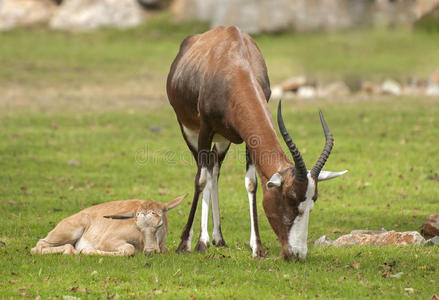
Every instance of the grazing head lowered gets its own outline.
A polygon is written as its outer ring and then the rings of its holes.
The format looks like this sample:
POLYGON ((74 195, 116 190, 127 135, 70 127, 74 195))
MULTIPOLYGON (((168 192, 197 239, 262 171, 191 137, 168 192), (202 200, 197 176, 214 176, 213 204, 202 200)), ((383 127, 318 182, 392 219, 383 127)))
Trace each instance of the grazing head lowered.
POLYGON ((80 253, 92 255, 132 255, 137 252, 146 253, 156 252, 158 253, 166 251, 165 243, 168 229, 167 212, 180 204, 187 194, 165 203, 141 200, 127 200, 108 202, 90 207, 62 220, 46 237, 38 241, 36 247, 31 250, 32 253, 43 254, 59 253, 68 254, 76 254, 80 253))
POLYGON ((281 101, 279 101, 277 119, 280 132, 293 158, 295 165, 274 173, 264 188, 264 209, 270 224, 278 237, 282 245, 282 250, 281 255, 286 259, 294 258, 305 259, 307 254, 307 239, 309 215, 318 197, 318 191, 317 186, 319 181, 329 180, 345 174, 347 170, 340 172, 321 171, 329 156, 333 146, 334 140, 320 110, 320 119, 326 139, 326 143, 320 156, 316 163, 310 171, 307 169, 304 161, 297 147, 287 131, 282 117, 281 106, 281 101))

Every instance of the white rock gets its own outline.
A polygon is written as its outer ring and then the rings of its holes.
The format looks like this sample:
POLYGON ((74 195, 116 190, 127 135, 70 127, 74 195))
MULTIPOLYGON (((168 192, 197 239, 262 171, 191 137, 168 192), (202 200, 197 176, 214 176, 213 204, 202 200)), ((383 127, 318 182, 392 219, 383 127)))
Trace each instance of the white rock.
POLYGON ((62 4, 50 22, 50 27, 56 29, 81 30, 89 30, 101 27, 112 27, 123 28, 136 26, 142 23, 145 18, 145 12, 136 0, 63 0, 62 4))
POLYGON ((381 89, 379 85, 373 82, 369 81, 366 81, 362 82, 360 91, 363 93, 369 94, 373 95, 378 94, 381 92, 381 89))
POLYGON ((330 239, 325 235, 322 236, 313 243, 315 247, 316 246, 329 246, 331 245, 333 241, 330 239))
POLYGON ((295 76, 297 77, 292 77, 282 82, 280 85, 284 92, 285 91, 295 91, 302 86, 304 86, 305 85, 307 80, 305 76, 295 76))
POLYGON ((430 84, 427 88, 426 91, 426 95, 431 96, 439 96, 439 85, 434 84, 430 84))
POLYGON ((382 84, 381 89, 382 93, 387 94, 398 96, 401 95, 402 91, 401 85, 397 82, 393 80, 387 80, 382 84))
POLYGON ((0 0, 0 30, 5 30, 13 28, 20 25, 28 25, 36 23, 48 23, 55 10, 57 7, 53 1, 49 0, 0 0))
POLYGON ((275 100, 280 99, 281 99, 283 95, 283 91, 282 87, 278 86, 276 86, 271 89, 271 99, 275 100))
POLYGON ((343 82, 334 82, 322 87, 319 91, 319 96, 325 97, 332 96, 340 96, 338 97, 346 96, 350 95, 350 90, 348 86, 343 82))
POLYGON ((299 88, 297 92, 297 96, 300 98, 307 99, 314 98, 317 96, 317 92, 315 88, 311 86, 303 86, 299 88))

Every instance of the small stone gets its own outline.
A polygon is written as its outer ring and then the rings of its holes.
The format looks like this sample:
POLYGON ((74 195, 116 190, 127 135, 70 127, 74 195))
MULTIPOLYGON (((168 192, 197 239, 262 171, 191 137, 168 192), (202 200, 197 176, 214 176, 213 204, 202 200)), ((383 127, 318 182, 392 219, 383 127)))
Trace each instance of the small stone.
POLYGON ((402 90, 401 85, 397 82, 393 80, 387 80, 382 84, 381 89, 383 94, 386 94, 398 96, 401 95, 402 90))
POLYGON ((297 96, 300 98, 305 99, 315 98, 317 96, 317 92, 315 88, 311 86, 303 86, 299 88, 297 92, 297 96))
POLYGON ((394 245, 402 246, 409 245, 422 245, 426 243, 425 239, 417 232, 414 231, 410 232, 404 232, 386 231, 388 232, 368 233, 349 234, 341 236, 334 241, 332 245, 337 246, 365 245, 385 246, 394 245))
POLYGON ((439 84, 429 84, 427 88, 425 93, 426 93, 427 96, 439 96, 439 84))
POLYGON ((80 166, 80 162, 77 160, 73 158, 69 160, 68 165, 73 166, 80 166))
POLYGON ((149 130, 154 133, 158 133, 162 131, 162 127, 156 126, 151 126, 150 125, 149 130))
POLYGON ((271 99, 276 100, 281 99, 284 93, 284 92, 281 86, 276 86, 272 88, 271 95, 271 99))
POLYGON ((393 278, 401 278, 401 276, 405 273, 403 272, 399 272, 395 274, 391 274, 390 277, 393 278))
POLYGON ((350 95, 351 92, 349 88, 345 83, 340 81, 341 82, 335 82, 331 83, 324 87, 319 90, 319 96, 327 97, 330 96, 336 96, 341 97, 350 95))
POLYGON ((435 236, 439 236, 439 214, 434 214, 429 216, 427 220, 425 221, 421 230, 421 234, 426 238, 431 238, 435 236))
POLYGON ((296 91, 301 87, 305 85, 307 80, 305 76, 299 76, 297 77, 293 77, 288 79, 284 81, 280 84, 280 89, 281 87, 282 91, 296 91))
POLYGON ((316 246, 329 246, 331 245, 333 241, 330 239, 325 235, 322 236, 313 243, 315 247, 316 246))
POLYGON ((367 94, 372 94, 374 95, 380 93, 380 87, 376 84, 372 82, 368 81, 363 81, 361 85, 361 92, 363 92, 367 94))

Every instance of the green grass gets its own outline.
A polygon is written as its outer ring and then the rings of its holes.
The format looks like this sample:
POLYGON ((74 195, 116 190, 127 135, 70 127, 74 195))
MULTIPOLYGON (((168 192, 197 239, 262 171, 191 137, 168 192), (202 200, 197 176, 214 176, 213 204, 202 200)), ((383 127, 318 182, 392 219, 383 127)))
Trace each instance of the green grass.
MULTIPOLYGON (((106 30, 90 33, 64 33, 32 28, 0 33, 0 237, 0 247, 0 298, 37 297, 62 299, 64 295, 82 298, 209 298, 345 298, 401 298, 408 295, 406 288, 414 288, 413 298, 427 299, 439 291, 439 247, 369 247, 325 248, 313 247, 311 243, 325 233, 333 238, 356 229, 417 230, 429 214, 437 212, 439 162, 437 149, 439 101, 433 98, 389 98, 348 101, 287 101, 284 105, 284 118, 308 165, 315 162, 325 142, 316 110, 321 107, 337 142, 325 169, 351 171, 341 178, 319 184, 319 198, 311 215, 309 230, 310 251, 306 262, 286 262, 278 258, 280 246, 263 213, 260 189, 258 195, 261 238, 268 255, 266 259, 252 259, 248 243, 250 227, 247 196, 244 186, 245 154, 243 145, 232 146, 223 166, 220 181, 220 203, 224 236, 229 248, 212 247, 204 254, 178 255, 174 253, 190 207, 190 199, 171 212, 167 254, 135 257, 34 256, 29 253, 30 248, 62 219, 88 206, 106 201, 135 198, 166 201, 185 193, 193 194, 194 162, 180 135, 173 111, 165 101, 164 79, 181 39, 189 33, 205 30, 205 25, 190 23, 179 26, 168 23, 166 16, 156 18, 145 26, 127 31, 106 30), (69 166, 70 159, 79 160, 80 166, 69 166), (389 275, 384 264, 394 265, 389 275), (388 277, 402 272, 401 278, 388 277)), ((438 36, 400 31, 361 31, 329 34, 258 36, 257 40, 266 58, 272 81, 278 82, 286 77, 303 73, 322 78, 408 76, 412 74, 428 75, 439 61, 434 54, 439 44, 438 36)), ((199 219, 197 215, 195 238, 198 234, 199 219)), ((277 102, 269 105, 274 113, 277 102)))
MULTIPOLYGON (((208 29, 205 25, 197 23, 173 24, 167 14, 156 16, 143 26, 127 30, 114 30, 110 29, 88 33, 71 33, 52 31, 39 27, 21 29, 0 33, 0 60, 2 64, 0 71, 0 82, 19 84, 25 83, 40 87, 49 84, 65 85, 100 84, 113 85, 121 81, 153 84, 161 88, 172 60, 176 53, 182 39, 190 33, 198 33, 208 29)), ((388 77, 404 80, 411 76, 427 78, 439 64, 439 32, 428 33, 417 31, 412 32, 400 29, 388 30, 359 30, 336 33, 322 33, 302 34, 286 33, 274 35, 260 35, 255 38, 267 61, 271 80, 276 83, 290 76, 305 74, 315 79, 328 80, 352 78, 381 79, 388 77)))
MULTIPOLYGON (((0 293, 2 297, 14 297, 25 291, 30 296, 56 296, 71 295, 82 297, 128 296, 185 297, 243 298, 316 297, 360 298, 372 295, 399 298, 405 295, 405 288, 413 288, 416 296, 425 299, 437 292, 439 252, 437 247, 373 248, 356 247, 337 249, 311 247, 307 261, 289 263, 278 259, 280 247, 264 215, 258 193, 261 234, 264 246, 270 252, 266 259, 253 260, 248 246, 249 230, 248 202, 243 184, 244 166, 244 145, 233 146, 224 164, 220 184, 221 211, 223 220, 223 232, 230 248, 222 249, 210 248, 206 254, 178 255, 174 253, 189 210, 190 199, 170 214, 169 254, 149 256, 137 255, 133 258, 104 258, 102 263, 99 257, 31 256, 28 250, 60 220, 87 206, 106 201, 131 198, 151 199, 165 201, 187 192, 192 193, 194 165, 181 137, 171 109, 166 106, 154 109, 145 106, 133 113, 127 110, 102 112, 96 111, 39 113, 22 111, 1 114, 0 141, 1 172, 0 203, 0 239, 7 245, 0 248, 0 293), (401 278, 384 278, 385 271, 380 264, 397 262, 391 273, 404 272, 401 278), (80 166, 69 166, 68 161, 73 158, 80 162, 80 166), (149 127, 161 127, 161 133, 150 132, 149 127), (11 284, 10 280, 21 280, 16 284, 11 284)), ((429 214, 437 211, 438 183, 430 178, 439 168, 436 145, 439 129, 437 121, 439 106, 433 99, 397 99, 351 103, 285 103, 285 119, 307 162, 315 162, 323 143, 323 135, 317 117, 317 107, 322 107, 336 140, 336 145, 326 168, 333 170, 350 169, 349 173, 340 179, 319 184, 320 195, 310 219, 309 243, 326 233, 332 238, 355 229, 417 230, 429 214)))

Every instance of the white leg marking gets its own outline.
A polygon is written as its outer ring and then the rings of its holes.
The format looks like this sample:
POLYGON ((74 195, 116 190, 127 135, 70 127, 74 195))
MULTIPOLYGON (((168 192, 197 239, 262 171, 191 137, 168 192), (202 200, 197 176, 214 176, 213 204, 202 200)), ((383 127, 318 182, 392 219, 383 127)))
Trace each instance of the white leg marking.
MULTIPOLYGON (((211 191, 212 205, 213 227, 213 231, 212 236, 215 242, 219 242, 223 238, 220 229, 220 223, 221 225, 220 216, 219 206, 218 187, 219 165, 215 164, 213 168, 212 177, 212 187, 211 191)), ((215 145, 218 155, 223 155, 230 145, 230 142, 226 140, 221 142, 216 142, 215 145)))
POLYGON ((212 238, 213 236, 213 241, 216 242, 220 241, 222 238, 220 231, 220 215, 219 210, 218 189, 218 183, 219 167, 218 163, 216 163, 213 168, 212 177, 211 195, 212 201, 212 209, 213 227, 212 238))
POLYGON ((206 167, 205 167, 201 168, 201 169, 198 183, 200 187, 203 191, 203 195, 204 193, 204 189, 207 184, 208 178, 210 175, 206 167))
POLYGON ((245 186, 248 193, 249 204, 250 216, 251 227, 250 240, 250 246, 252 249, 252 254, 254 258, 257 254, 256 253, 257 248, 256 241, 255 225, 253 213, 254 208, 253 205, 254 197, 253 193, 256 187, 256 174, 255 167, 254 165, 250 165, 246 173, 245 178, 245 186))
POLYGON ((190 253, 191 250, 191 244, 193 236, 193 223, 194 223, 193 221, 189 232, 189 236, 187 240, 187 248, 190 253))
POLYGON ((205 244, 209 243, 208 225, 209 209, 209 204, 211 195, 212 181, 212 177, 210 173, 204 168, 203 167, 202 172, 203 174, 203 170, 206 170, 206 182, 205 186, 203 190, 202 203, 201 220, 201 224, 200 241, 205 243, 205 244))
POLYGON ((315 182, 308 171, 308 185, 305 198, 305 201, 301 202, 299 206, 299 215, 295 219, 293 224, 289 232, 289 236, 288 241, 292 251, 298 258, 303 260, 306 259, 308 249, 307 246, 307 240, 308 230, 309 216, 310 212, 313 208, 315 202, 311 199, 314 197, 315 189, 315 182))
POLYGON ((199 133, 200 132, 189 129, 182 125, 183 130, 186 137, 186 138, 191 145, 194 149, 198 149, 198 137, 199 133))

